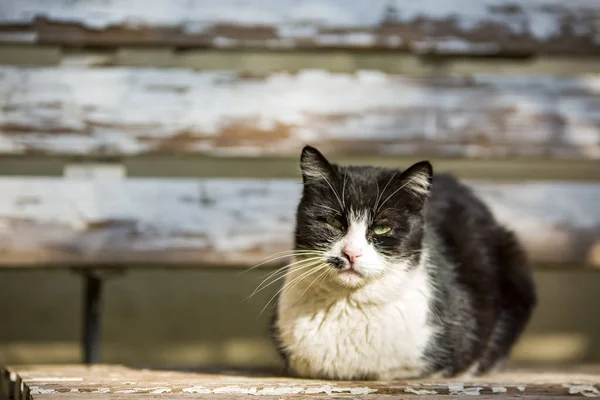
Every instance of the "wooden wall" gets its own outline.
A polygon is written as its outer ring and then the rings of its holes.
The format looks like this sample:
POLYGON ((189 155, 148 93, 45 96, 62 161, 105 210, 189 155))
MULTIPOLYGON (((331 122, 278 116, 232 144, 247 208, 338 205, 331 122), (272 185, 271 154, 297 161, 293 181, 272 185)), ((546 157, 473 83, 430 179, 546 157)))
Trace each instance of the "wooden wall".
POLYGON ((489 201, 497 215, 520 235, 536 264, 599 266, 600 220, 595 205, 600 192, 600 62, 600 2, 579 0, 564 4, 551 0, 515 4, 502 0, 487 1, 461 0, 459 5, 433 0, 412 3, 373 1, 270 1, 174 2, 163 0, 140 3, 24 0, 5 3, 0 14, 0 50, 12 54, 17 50, 45 59, 35 67, 6 62, 0 69, 0 172, 14 176, 0 180, 5 195, 0 206, 4 240, 3 263, 7 265, 181 264, 186 265, 251 264, 274 251, 290 247, 298 185, 283 180, 211 182, 210 177, 297 179, 297 156, 304 143, 313 144, 330 156, 349 162, 371 162, 397 168, 421 158, 431 158, 437 168, 474 180, 473 187, 489 201), (115 161, 125 167, 113 183, 90 181, 89 177, 68 180, 24 178, 22 174, 61 175, 73 163, 115 161), (144 159, 141 175, 155 180, 120 179, 132 173, 129 164, 144 159), (236 237, 235 252, 223 253, 224 241, 236 237), (468 160, 468 167, 456 170, 448 160, 468 160), (48 48, 56 48, 58 57, 44 58, 48 48), (57 171, 46 167, 50 159, 62 167, 57 171), (173 164, 186 165, 184 176, 173 164), (575 183, 552 183, 567 178, 575 183), (558 200, 547 205, 547 196, 558 200))
POLYGON ((585 55, 598 54, 600 47, 597 22, 600 11, 598 3, 592 0, 576 0, 568 2, 549 0, 518 2, 503 0, 486 1, 468 0, 449 2, 434 0, 411 2, 378 0, 345 2, 338 0, 313 1, 271 0, 258 3, 252 0, 194 1, 155 0, 125 3, 115 0, 96 2, 61 0, 50 2, 35 0, 12 1, 2 7, 3 41, 92 47, 168 45, 180 48, 211 47, 231 49, 258 48, 285 50, 304 48, 321 48, 379 49, 430 54, 461 54, 495 56, 523 56, 540 53, 585 55))
MULTIPOLYGON (((594 278, 600 263, 600 7, 597 0, 488 0, 355 1, 147 0, 143 1, 9 0, 0 3, 0 176, 0 266, 5 277, 2 314, 12 327, 1 338, 0 360, 34 362, 47 332, 56 345, 42 361, 76 361, 74 339, 70 337, 69 357, 57 356, 67 323, 71 333, 78 296, 75 283, 58 268, 133 267, 125 283, 116 279, 109 303, 110 361, 187 362, 227 363, 233 359, 216 352, 205 358, 201 355, 240 330, 236 324, 249 318, 236 299, 247 283, 227 285, 233 271, 191 271, 195 268, 249 266, 274 251, 290 248, 294 209, 299 193, 297 156, 304 143, 314 144, 338 161, 401 167, 423 158, 431 158, 437 170, 457 173, 489 203, 496 216, 517 232, 538 269, 544 304, 519 356, 525 361, 542 360, 559 347, 567 360, 598 359, 597 326, 586 316, 586 305, 592 306, 594 278), (31 335, 31 323, 11 305, 17 303, 49 327, 31 335), (536 346, 550 337, 571 338, 576 350, 552 342, 535 354, 536 346), (141 356, 156 349, 159 339, 170 342, 169 356, 141 356), (224 310, 228 313, 229 329, 206 326, 224 310), (174 316, 152 334, 143 335, 156 324, 154 312, 174 316), (185 331, 184 338, 199 348, 193 355, 172 338, 185 331), (129 328, 125 341, 119 341, 125 324, 138 321, 129 328), (56 304, 36 297, 38 292, 55 298, 56 304), (205 307, 230 300, 226 308, 205 307), (40 267, 54 270, 34 277, 40 267), (141 271, 146 267, 179 271, 141 271), (180 319, 182 308, 195 306, 180 319), (558 324, 558 316, 571 322, 558 324), (101 169, 87 168, 101 162, 101 169)), ((269 349, 260 326, 248 322, 249 340, 235 348, 269 349)), ((262 353, 254 351, 243 363, 255 363, 262 353)))
POLYGON ((322 70, 306 70, 296 73, 283 72, 251 77, 234 71, 194 71, 177 69, 121 68, 78 68, 61 66, 35 69, 0 68, 0 97, 5 99, 0 121, 0 153, 116 155, 197 153, 245 156, 272 155, 296 156, 304 144, 309 142, 330 153, 361 155, 403 155, 426 154, 431 156, 481 158, 504 157, 600 158, 600 79, 597 75, 569 77, 484 75, 408 77, 376 71, 359 71, 355 73, 332 73, 322 70))
POLYGON ((294 155, 305 141, 340 154, 427 154, 456 157, 543 157, 600 158, 599 77, 600 3, 582 0, 565 3, 554 0, 524 2, 461 0, 458 4, 435 0, 406 3, 399 1, 265 1, 198 1, 104 2, 27 0, 7 2, 0 14, 0 41, 8 52, 16 42, 34 48, 58 48, 60 53, 53 67, 41 69, 1 68, 0 93, 4 106, 0 112, 0 152, 67 154, 214 153, 233 155, 294 155))

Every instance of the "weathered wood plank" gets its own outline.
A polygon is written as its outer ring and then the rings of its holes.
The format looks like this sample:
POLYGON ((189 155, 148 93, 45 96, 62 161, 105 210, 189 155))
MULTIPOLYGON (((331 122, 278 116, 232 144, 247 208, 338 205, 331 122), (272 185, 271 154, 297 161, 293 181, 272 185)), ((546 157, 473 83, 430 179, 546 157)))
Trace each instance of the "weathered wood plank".
MULTIPOLYGON (((298 181, 264 180, 127 179, 123 180, 35 178, 15 178, 5 177, 0 179, 0 265, 4 267, 88 267, 101 265, 114 266, 233 266, 242 267, 256 264, 273 253, 291 248, 296 205, 302 188, 298 181)), ((600 241, 600 184, 531 182, 519 184, 471 182, 471 186, 488 203, 498 219, 514 230, 523 242, 534 263, 547 266, 564 266, 573 268, 584 265, 600 268, 597 248, 600 241)))
POLYGON ((124 66, 164 68, 179 68, 197 70, 234 70, 253 75, 261 75, 284 71, 295 73, 308 69, 321 69, 338 73, 353 73, 360 70, 376 70, 386 73, 413 76, 430 76, 434 74, 458 75, 471 74, 542 74, 564 76, 600 73, 600 56, 579 57, 552 54, 523 58, 505 58, 425 56, 411 53, 386 51, 363 51, 310 49, 291 51, 272 51, 265 49, 234 51, 223 49, 190 49, 183 51, 173 47, 163 46, 142 47, 136 46, 96 49, 66 48, 56 45, 42 45, 15 43, 4 43, 0 42, 0 64, 25 67, 67 65, 81 67, 109 67, 124 66))
POLYGON ((0 68, 0 153, 24 153, 110 155, 152 153, 170 154, 189 153, 240 155, 296 155, 307 140, 332 154, 435 155, 469 157, 560 157, 600 159, 600 78, 596 75, 572 77, 476 75, 471 77, 410 78, 365 70, 354 74, 337 74, 313 70, 294 74, 282 73, 263 76, 246 76, 231 72, 200 72, 172 69, 88 69, 66 68, 31 69, 0 68))
POLYGON ((24 42, 78 46, 171 45, 179 47, 266 48, 272 49, 317 48, 386 49, 421 53, 490 55, 503 54, 558 53, 581 54, 600 53, 599 29, 596 23, 600 10, 598 2, 587 0, 568 1, 546 0, 516 3, 509 0, 462 0, 449 3, 443 0, 425 0, 417 2, 365 0, 348 3, 340 0, 314 1, 271 0, 259 2, 248 0, 209 1, 155 0, 142 4, 109 0, 101 3, 89 2, 22 0, 6 3, 0 11, 0 40, 8 42, 24 42))
MULTIPOLYGON (((210 178, 299 179, 301 175, 298 165, 299 159, 298 154, 284 157, 267 156, 255 157, 231 156, 216 156, 193 154, 183 154, 161 155, 149 154, 107 157, 88 155, 64 155, 25 154, 21 155, 0 155, 0 175, 21 176, 63 176, 66 169, 79 165, 85 166, 101 163, 112 165, 121 165, 128 177, 179 178, 210 178)), ((331 159, 341 164, 352 165, 370 165, 394 168, 404 165, 411 165, 426 158, 434 164, 436 172, 450 172, 461 178, 478 180, 522 182, 533 181, 561 181, 600 182, 600 162, 592 159, 505 158, 487 159, 465 158, 448 158, 423 154, 417 154, 412 156, 384 155, 365 155, 335 156, 331 159)))
POLYGON ((84 395, 94 398, 110 395, 114 398, 136 398, 141 395, 161 395, 166 398, 194 395, 198 398, 216 398, 213 396, 245 395, 292 398, 314 398, 318 396, 328 398, 346 395, 356 398, 379 398, 376 396, 428 396, 424 398, 438 398, 474 395, 490 398, 521 397, 525 398, 586 397, 600 397, 600 371, 596 366, 583 371, 560 372, 549 370, 516 369, 483 377, 437 380, 433 379, 385 382, 370 381, 343 382, 297 379, 257 372, 253 373, 230 371, 212 373, 133 369, 117 366, 100 365, 91 367, 77 366, 44 366, 6 367, 10 371, 19 376, 24 383, 24 392, 27 399, 62 398, 65 394, 77 399, 84 395))
MULTIPOLYGON (((354 399, 358 398, 362 400, 407 400, 407 395, 413 398, 417 397, 410 394, 393 395, 362 395, 358 396, 349 394, 321 395, 292 394, 273 397, 273 398, 290 400, 307 399, 315 399, 319 400, 330 399, 354 399)), ((208 398, 206 395, 192 395, 175 393, 177 394, 150 394, 134 395, 130 394, 120 395, 94 395, 94 400, 103 400, 152 399, 197 399, 208 398)), ((523 396, 519 394, 513 395, 505 395, 500 398, 520 399, 521 398, 540 400, 546 399, 561 400, 573 400, 573 396, 567 395, 541 395, 523 396)), ((209 398, 219 400, 232 400, 247 399, 249 395, 243 394, 211 394, 209 398)), ((61 394, 59 398, 69 400, 81 400, 85 398, 89 398, 89 395, 71 394, 61 394)), ((418 400, 437 400, 441 398, 456 398, 449 396, 443 396, 419 395, 418 400)), ((56 395, 35 395, 34 400, 41 400, 57 398, 56 395)), ((481 400, 498 399, 499 395, 479 395, 476 399, 481 400)))

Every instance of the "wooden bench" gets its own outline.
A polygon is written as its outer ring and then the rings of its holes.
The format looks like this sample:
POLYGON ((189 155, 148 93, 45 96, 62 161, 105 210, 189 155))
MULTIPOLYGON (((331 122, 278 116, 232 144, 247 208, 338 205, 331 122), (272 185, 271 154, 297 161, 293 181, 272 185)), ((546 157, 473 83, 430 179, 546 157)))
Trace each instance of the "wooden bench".
POLYGON ((41 366, 7 367, 1 370, 0 383, 1 392, 10 400, 75 399, 89 398, 93 399, 188 398, 232 399, 245 398, 249 396, 282 399, 346 398, 367 399, 392 398, 416 398, 437 399, 475 396, 485 398, 564 399, 571 398, 600 397, 600 369, 596 366, 574 368, 568 372, 553 370, 520 369, 479 378, 383 382, 343 382, 294 379, 268 371, 237 371, 217 370, 200 372, 135 369, 118 366, 99 365, 91 367, 75 366, 41 366))
POLYGON ((600 105, 600 44, 595 20, 600 14, 600 3, 557 5, 550 0, 517 6, 501 1, 487 9, 476 0, 464 0, 464 15, 440 1, 439 8, 414 5, 408 10, 371 6, 367 0, 342 8, 336 1, 323 1, 317 10, 274 5, 271 14, 243 12, 258 7, 253 1, 211 4, 157 0, 143 10, 130 10, 110 0, 100 10, 85 2, 16 2, 0 20, 0 61, 3 52, 21 63, 41 64, 41 68, 0 66, 0 193, 0 268, 71 268, 85 276, 83 358, 88 364, 100 362, 99 334, 102 284, 105 274, 130 268, 247 268, 275 252, 291 248, 294 212, 300 189, 296 158, 307 141, 342 163, 369 163, 398 168, 427 157, 438 170, 458 173, 487 201, 499 219, 517 232, 537 268, 599 269, 600 265, 600 105))

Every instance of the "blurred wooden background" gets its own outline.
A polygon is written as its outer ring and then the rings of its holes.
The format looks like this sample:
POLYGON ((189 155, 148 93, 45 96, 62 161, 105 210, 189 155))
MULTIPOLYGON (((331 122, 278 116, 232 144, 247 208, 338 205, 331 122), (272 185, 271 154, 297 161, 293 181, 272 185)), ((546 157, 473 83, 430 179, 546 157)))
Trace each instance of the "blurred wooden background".
POLYGON ((0 316, 6 328, 0 329, 0 363, 78 361, 79 281, 64 268, 101 268, 127 273, 108 281, 104 328, 106 361, 154 364, 270 364, 278 362, 265 334, 267 318, 255 319, 274 291, 242 304, 264 272, 238 276, 238 271, 221 267, 243 267, 290 246, 294 207, 299 193, 297 156, 304 143, 314 144, 338 161, 399 167, 429 157, 438 171, 450 171, 466 179, 489 202, 496 215, 519 234, 537 267, 542 301, 536 318, 515 356, 523 362, 600 361, 600 326, 590 314, 598 297, 600 245, 600 3, 593 0, 461 1, 261 1, 151 1, 9 0, 0 4, 0 247, 0 316))

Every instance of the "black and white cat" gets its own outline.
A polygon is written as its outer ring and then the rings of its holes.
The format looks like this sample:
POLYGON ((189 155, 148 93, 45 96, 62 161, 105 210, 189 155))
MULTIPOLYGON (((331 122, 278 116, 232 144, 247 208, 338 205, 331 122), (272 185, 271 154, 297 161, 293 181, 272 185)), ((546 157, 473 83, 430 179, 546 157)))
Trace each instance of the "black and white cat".
POLYGON ((485 373, 506 359, 512 346, 525 327, 536 302, 535 289, 524 252, 513 234, 498 224, 486 206, 466 187, 449 175, 432 175, 432 167, 428 161, 420 162, 403 171, 372 167, 349 166, 345 167, 332 164, 315 148, 307 146, 302 150, 301 163, 304 184, 302 197, 298 207, 295 236, 295 262, 288 267, 273 319, 272 334, 291 374, 298 376, 331 379, 392 379, 429 376, 453 376, 464 373, 477 374, 485 373))

